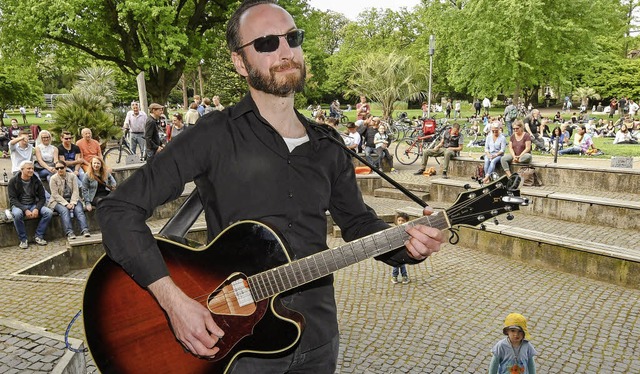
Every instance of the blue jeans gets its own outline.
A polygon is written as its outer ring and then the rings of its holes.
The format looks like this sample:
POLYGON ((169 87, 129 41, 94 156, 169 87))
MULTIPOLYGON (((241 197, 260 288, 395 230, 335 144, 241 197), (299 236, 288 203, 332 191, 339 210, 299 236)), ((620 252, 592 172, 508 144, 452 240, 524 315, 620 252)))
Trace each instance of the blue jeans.
MULTIPOLYGON (((11 210, 14 218, 13 221, 20 241, 27 241, 27 235, 25 226, 24 221, 24 211, 18 207, 12 206, 11 210)), ((45 206, 43 206, 39 212, 40 221, 39 222, 34 236, 44 239, 45 232, 50 221, 52 217, 53 213, 50 209, 45 206)), ((28 210, 32 210, 36 208, 36 204, 33 204, 28 207, 28 210)))
POLYGON ((324 345, 306 352, 300 352, 297 348, 291 353, 285 356, 281 357, 276 356, 272 357, 267 356, 261 357, 242 357, 235 362, 231 367, 230 374, 237 374, 272 373, 298 373, 331 374, 335 373, 339 349, 339 334, 337 334, 331 341, 324 345))
POLYGON ((497 164, 500 163, 502 156, 495 157, 494 159, 490 160, 490 158, 489 157, 485 155, 484 162, 484 167, 485 177, 487 177, 492 173, 494 172, 497 164))
POLYGON ((505 121, 505 122, 507 129, 509 137, 512 135, 513 135, 513 130, 512 123, 513 125, 513 120, 511 121, 505 121))
POLYGON ((397 277, 400 274, 404 277, 408 276, 405 263, 404 264, 397 267, 393 267, 392 275, 393 277, 397 277))
POLYGON ((582 152, 582 151, 581 147, 577 147, 573 146, 574 147, 565 148, 561 150, 558 151, 559 156, 560 155, 569 154, 581 154, 582 152))
POLYGON ((137 149, 138 145, 140 149, 140 156, 144 155, 144 153, 146 142, 144 138, 144 133, 136 134, 134 133, 130 133, 130 138, 131 150, 135 156, 137 149))
MULTIPOLYGON (((70 210, 65 206, 59 203, 53 208, 59 214, 62 221, 63 227, 65 234, 73 233, 73 228, 71 220, 70 210)), ((81 230, 81 232, 88 231, 88 226, 82 203, 78 202, 73 209, 73 213, 75 217, 79 223, 81 230)))
POLYGON ((366 146, 365 149, 365 157, 367 161, 375 166, 377 166, 372 157, 371 156, 371 155, 376 154, 376 149, 373 147, 366 146))

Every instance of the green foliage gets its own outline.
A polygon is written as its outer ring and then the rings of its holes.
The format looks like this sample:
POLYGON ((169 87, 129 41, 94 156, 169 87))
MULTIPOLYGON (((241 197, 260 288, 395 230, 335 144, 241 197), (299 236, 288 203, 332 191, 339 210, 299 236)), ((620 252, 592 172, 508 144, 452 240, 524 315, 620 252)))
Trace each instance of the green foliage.
POLYGON ((42 86, 41 82, 37 80, 32 70, 9 65, 7 61, 0 61, 0 123, 4 124, 4 114, 6 110, 13 106, 28 105, 41 105, 43 100, 42 86))
POLYGON ((148 91, 154 101, 164 102, 168 94, 178 81, 188 63, 200 60, 209 48, 208 43, 213 36, 221 33, 232 5, 236 4, 237 0, 222 0, 214 1, 202 0, 171 2, 160 0, 56 0, 35 3, 18 0, 1 0, 0 12, 12 16, 0 18, 0 26, 3 42, 21 53, 38 55, 44 52, 69 47, 94 59, 113 63, 132 77, 144 70, 148 91))
POLYGON ((81 92, 76 92, 64 97, 58 101, 55 114, 56 121, 51 127, 51 132, 57 136, 64 130, 70 131, 79 139, 82 128, 91 128, 94 138, 99 139, 104 142, 116 135, 121 131, 119 126, 114 125, 114 118, 105 112, 106 102, 104 97, 89 94, 81 92))
POLYGON ((415 99, 422 95, 421 88, 425 86, 426 77, 412 57, 395 53, 388 54, 376 53, 370 53, 360 62, 351 68, 349 87, 352 94, 364 95, 381 105, 384 117, 392 117, 394 105, 397 100, 415 99))

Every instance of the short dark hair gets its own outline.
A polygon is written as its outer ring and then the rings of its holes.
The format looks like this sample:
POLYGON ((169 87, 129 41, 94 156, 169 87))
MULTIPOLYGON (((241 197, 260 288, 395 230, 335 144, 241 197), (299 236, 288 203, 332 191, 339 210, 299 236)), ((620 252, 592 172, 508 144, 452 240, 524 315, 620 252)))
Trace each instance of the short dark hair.
POLYGON ((175 114, 171 115, 180 121, 184 120, 183 119, 183 118, 182 114, 178 113, 173 113, 175 114))
POLYGON ((241 42, 239 34, 240 19, 245 12, 251 8, 258 5, 267 4, 271 4, 278 5, 275 0, 244 0, 238 8, 233 14, 230 18, 227 24, 226 33, 226 39, 228 48, 231 52, 235 52, 241 46, 241 42))
POLYGON ((409 221, 409 217, 407 213, 402 212, 398 212, 400 213, 397 213, 396 220, 396 222, 398 218, 404 218, 407 222, 409 221))
POLYGON ((61 160, 57 160, 55 163, 55 165, 61 165, 65 167, 67 167, 67 163, 65 161, 61 160))

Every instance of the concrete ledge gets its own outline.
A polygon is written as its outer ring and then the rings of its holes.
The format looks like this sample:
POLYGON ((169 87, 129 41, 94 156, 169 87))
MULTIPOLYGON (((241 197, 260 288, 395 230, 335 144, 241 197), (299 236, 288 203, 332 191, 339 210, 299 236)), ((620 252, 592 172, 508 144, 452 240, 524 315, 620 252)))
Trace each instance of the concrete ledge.
MULTIPOLYGON (((156 208, 152 216, 149 220, 165 219, 171 217, 177 209, 184 201, 194 188, 194 184, 188 184, 185 188, 181 196, 175 200, 156 208)), ((17 246, 19 243, 13 222, 4 222, 0 224, 0 247, 17 246)), ((64 238, 65 234, 62 227, 62 223, 56 212, 50 222, 46 232, 45 239, 50 240, 64 238)), ((39 220, 27 219, 25 223, 29 239, 32 240, 39 220)), ((85 211, 89 227, 93 231, 98 230, 98 224, 95 216, 96 210, 89 212, 85 211)), ((78 235, 79 229, 76 221, 72 220, 78 235)))
POLYGON ((628 249, 595 243, 580 244, 578 240, 504 225, 495 226, 487 225, 487 230, 461 226, 460 235, 460 245, 470 248, 475 248, 490 253, 574 274, 631 288, 640 288, 640 254, 635 253, 628 249))
MULTIPOLYGON (((526 187, 520 190, 522 196, 530 197, 530 205, 520 208, 524 213, 565 220, 571 222, 602 226, 640 230, 640 201, 624 201, 585 195, 563 193, 526 187)), ((475 182, 469 183, 465 181, 453 179, 432 179, 431 183, 430 198, 435 201, 453 203, 459 194, 465 191, 463 185, 470 184, 474 189, 479 185, 475 182)))
MULTIPOLYGON (((532 163, 545 186, 561 186, 567 188, 575 188, 579 190, 592 190, 606 192, 624 191, 631 194, 640 192, 640 169, 631 169, 604 167, 598 168, 569 164, 555 164, 551 162, 545 162, 535 161, 535 157, 532 163)), ((451 160, 449 168, 449 175, 455 177, 471 177, 475 172, 477 166, 483 164, 482 160, 466 157, 456 157, 451 160)), ((516 163, 514 170, 518 167, 516 163)))
MULTIPOLYGON (((86 373, 86 361, 84 353, 78 353, 65 349, 64 336, 51 333, 44 329, 14 320, 0 318, 0 326, 2 330, 11 334, 14 342, 10 344, 14 348, 0 363, 0 372, 4 373, 3 364, 10 360, 14 365, 8 363, 9 367, 17 372, 49 372, 53 374, 77 374, 86 373)), ((77 350, 84 350, 84 344, 80 339, 68 338, 71 347, 77 350)), ((15 372, 10 370, 6 372, 15 372)))

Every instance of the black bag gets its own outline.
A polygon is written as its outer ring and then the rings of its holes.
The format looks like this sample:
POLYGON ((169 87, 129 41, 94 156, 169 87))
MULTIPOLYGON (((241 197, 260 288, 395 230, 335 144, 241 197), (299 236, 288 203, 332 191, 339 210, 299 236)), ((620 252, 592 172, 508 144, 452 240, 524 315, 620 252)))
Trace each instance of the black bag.
POLYGON ((484 165, 477 165, 473 177, 472 175, 472 179, 478 181, 482 180, 485 176, 484 167, 484 165))

